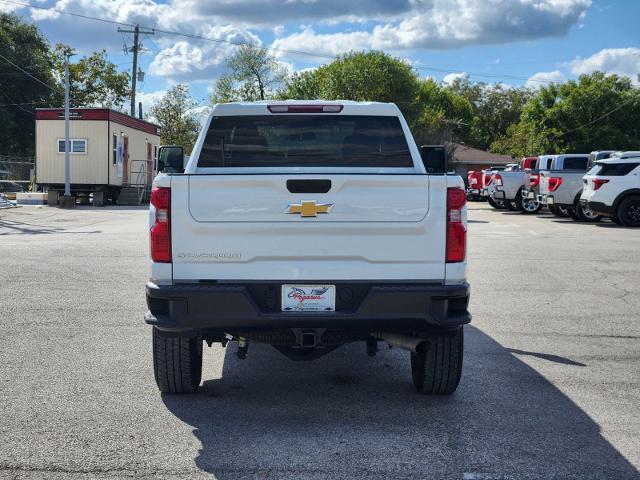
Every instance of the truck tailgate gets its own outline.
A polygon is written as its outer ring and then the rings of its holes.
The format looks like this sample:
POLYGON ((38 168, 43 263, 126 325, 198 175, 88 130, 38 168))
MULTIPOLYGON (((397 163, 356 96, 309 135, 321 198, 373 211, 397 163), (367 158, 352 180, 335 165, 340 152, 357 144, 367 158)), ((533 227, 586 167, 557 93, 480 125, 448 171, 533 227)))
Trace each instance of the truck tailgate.
POLYGON ((362 280, 381 279, 404 280, 444 280, 445 256, 446 205, 430 208, 429 194, 446 199, 446 177, 419 175, 285 175, 232 175, 189 175, 173 177, 171 184, 172 211, 190 213, 172 216, 172 235, 173 275, 174 281, 213 280, 362 280))

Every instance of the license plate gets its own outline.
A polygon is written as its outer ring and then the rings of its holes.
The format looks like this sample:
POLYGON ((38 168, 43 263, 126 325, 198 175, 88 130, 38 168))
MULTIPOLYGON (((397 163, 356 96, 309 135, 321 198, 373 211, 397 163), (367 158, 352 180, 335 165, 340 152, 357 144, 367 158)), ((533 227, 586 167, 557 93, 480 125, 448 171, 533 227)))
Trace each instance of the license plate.
POLYGON ((554 198, 552 197, 547 197, 547 204, 549 205, 553 205, 554 203, 554 198))
POLYGON ((287 284, 282 286, 282 311, 335 311, 335 285, 297 285, 287 284))

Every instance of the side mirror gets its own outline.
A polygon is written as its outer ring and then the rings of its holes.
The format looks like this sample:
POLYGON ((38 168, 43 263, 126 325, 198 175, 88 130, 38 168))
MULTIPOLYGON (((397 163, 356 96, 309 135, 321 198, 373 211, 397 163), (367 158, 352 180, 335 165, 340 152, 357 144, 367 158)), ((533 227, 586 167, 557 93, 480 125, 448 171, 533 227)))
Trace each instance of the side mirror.
POLYGON ((421 157, 427 173, 430 174, 445 174, 447 171, 447 161, 445 148, 441 145, 424 145, 420 147, 421 157))
POLYGON ((184 150, 182 146, 161 146, 158 153, 158 171, 169 174, 170 173, 184 173, 184 150))

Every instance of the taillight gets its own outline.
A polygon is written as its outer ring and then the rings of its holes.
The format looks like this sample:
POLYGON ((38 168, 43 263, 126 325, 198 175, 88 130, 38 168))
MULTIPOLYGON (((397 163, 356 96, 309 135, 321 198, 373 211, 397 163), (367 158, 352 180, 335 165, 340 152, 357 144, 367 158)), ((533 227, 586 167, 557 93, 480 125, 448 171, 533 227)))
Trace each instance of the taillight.
POLYGON ((446 263, 452 263, 464 261, 466 254, 466 228, 463 222, 462 210, 466 203, 466 195, 464 190, 459 188, 447 188, 447 228, 446 251, 446 263))
POLYGON ((490 185, 492 181, 492 177, 491 174, 485 174, 484 177, 484 185, 490 185))
POLYGON ((327 104, 329 105, 315 104, 306 105, 298 104, 276 104, 274 105, 268 105, 267 107, 270 113, 274 114, 279 113, 340 113, 343 109, 343 105, 339 104, 327 104))
POLYGON ((155 187, 151 193, 151 203, 155 209, 155 221, 150 231, 150 245, 151 257, 154 262, 167 263, 171 263, 172 259, 171 254, 170 208, 171 205, 170 188, 162 187, 155 187))
POLYGON ((549 177, 548 182, 548 190, 552 192, 554 192, 561 185, 563 181, 562 178, 558 177, 549 177))
POLYGON ((500 174, 496 174, 495 181, 496 186, 502 186, 503 184, 503 180, 500 174))
POLYGON ((537 187, 540 181, 540 176, 536 174, 532 174, 531 176, 530 174, 530 186, 532 187, 537 187))
POLYGON ((601 179, 595 178, 597 179, 593 179, 593 189, 594 191, 597 190, 605 184, 609 182, 611 180, 607 179, 601 179))

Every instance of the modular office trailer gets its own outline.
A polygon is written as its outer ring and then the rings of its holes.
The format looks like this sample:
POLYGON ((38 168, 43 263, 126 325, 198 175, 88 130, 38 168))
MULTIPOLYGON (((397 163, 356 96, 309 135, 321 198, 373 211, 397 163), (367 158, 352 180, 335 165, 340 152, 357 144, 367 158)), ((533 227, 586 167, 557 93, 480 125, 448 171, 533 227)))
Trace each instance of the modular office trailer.
MULTIPOLYGON (((152 182, 157 166, 157 153, 160 142, 160 127, 154 124, 110 109, 94 108, 75 108, 70 110, 70 180, 72 194, 85 193, 99 193, 116 200, 122 187, 147 185, 152 182)), ((64 191, 64 172, 64 109, 36 109, 36 157, 35 180, 38 188, 47 191, 64 191)))

